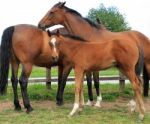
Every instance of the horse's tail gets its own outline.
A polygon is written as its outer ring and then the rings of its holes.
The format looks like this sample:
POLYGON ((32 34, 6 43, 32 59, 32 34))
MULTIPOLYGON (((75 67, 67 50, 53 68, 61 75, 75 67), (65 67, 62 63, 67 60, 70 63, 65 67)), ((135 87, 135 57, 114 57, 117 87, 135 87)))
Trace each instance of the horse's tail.
POLYGON ((144 64, 143 73, 143 77, 144 83, 143 87, 144 89, 143 90, 144 96, 148 96, 149 86, 149 76, 145 65, 144 64))
POLYGON ((144 60, 144 55, 143 48, 139 47, 138 46, 139 54, 139 58, 135 68, 136 75, 139 77, 143 70, 144 60))
POLYGON ((14 30, 14 26, 13 26, 6 28, 3 33, 2 37, 1 46, 1 51, 0 55, 1 53, 0 58, 1 56, 0 63, 0 94, 4 94, 6 91, 7 86, 8 82, 8 77, 9 67, 9 63, 11 55, 12 42, 12 38, 14 30))

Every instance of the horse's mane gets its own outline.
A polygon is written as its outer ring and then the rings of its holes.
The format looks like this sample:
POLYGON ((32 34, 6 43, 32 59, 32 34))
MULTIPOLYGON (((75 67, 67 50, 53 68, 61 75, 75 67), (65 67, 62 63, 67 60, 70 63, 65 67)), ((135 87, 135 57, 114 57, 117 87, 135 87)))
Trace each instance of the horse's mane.
MULTIPOLYGON (((80 13, 73 9, 69 8, 65 6, 64 5, 65 10, 70 13, 74 14, 82 18, 91 25, 91 26, 96 28, 99 29, 101 28, 101 25, 96 23, 93 21, 87 18, 82 17, 82 15, 80 13)), ((54 7, 59 7, 61 3, 60 1, 59 3, 55 4, 54 7)))
POLYGON ((99 24, 97 24, 93 21, 87 18, 84 18, 84 20, 85 20, 92 26, 98 29, 102 28, 101 27, 101 25, 99 24))
POLYGON ((82 17, 82 15, 80 13, 73 9, 69 8, 65 6, 66 11, 81 17, 82 18, 87 22, 93 27, 98 28, 96 29, 100 29, 101 25, 100 27, 100 24, 97 24, 93 21, 87 18, 82 17))

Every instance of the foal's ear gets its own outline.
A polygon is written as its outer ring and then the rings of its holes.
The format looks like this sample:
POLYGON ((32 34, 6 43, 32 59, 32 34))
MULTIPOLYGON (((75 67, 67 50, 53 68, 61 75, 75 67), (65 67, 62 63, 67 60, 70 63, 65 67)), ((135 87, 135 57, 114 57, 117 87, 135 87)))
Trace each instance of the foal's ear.
POLYGON ((47 30, 47 33, 49 37, 51 37, 51 33, 50 30, 47 30))
POLYGON ((66 3, 66 0, 65 2, 60 2, 62 3, 58 6, 61 8, 63 8, 66 3))
POLYGON ((56 34, 59 38, 60 34, 59 29, 58 28, 56 34))

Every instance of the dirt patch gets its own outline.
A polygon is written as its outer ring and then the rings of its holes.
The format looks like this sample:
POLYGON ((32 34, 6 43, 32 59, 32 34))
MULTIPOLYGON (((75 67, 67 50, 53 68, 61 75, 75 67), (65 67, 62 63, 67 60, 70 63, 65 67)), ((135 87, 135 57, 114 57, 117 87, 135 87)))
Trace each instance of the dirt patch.
MULTIPOLYGON (((114 109, 119 107, 120 108, 127 108, 127 104, 129 101, 129 99, 123 98, 119 98, 114 102, 108 102, 102 101, 101 105, 102 107, 100 108, 105 109, 114 109)), ((48 110, 56 108, 57 106, 55 102, 56 101, 50 101, 46 100, 44 101, 31 101, 31 106, 32 104, 33 108, 50 109, 48 110)), ((0 105, 0 111, 2 111, 8 109, 13 109, 14 107, 13 102, 9 101, 4 101, 6 102, 1 102, 0 105)), ((143 100, 145 101, 144 102, 147 114, 148 113, 150 113, 150 99, 148 98, 143 100)), ((65 107, 72 108, 73 104, 69 103, 65 103, 64 106, 65 107)), ((23 105, 23 101, 20 100, 20 105, 21 103, 22 108, 24 108, 23 105)))

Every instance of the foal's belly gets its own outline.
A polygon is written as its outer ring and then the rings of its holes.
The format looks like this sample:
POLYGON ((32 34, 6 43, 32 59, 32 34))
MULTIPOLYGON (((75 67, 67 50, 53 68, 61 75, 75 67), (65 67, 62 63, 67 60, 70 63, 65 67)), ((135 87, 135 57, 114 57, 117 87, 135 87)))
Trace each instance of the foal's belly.
POLYGON ((108 69, 108 68, 116 66, 116 61, 112 60, 110 61, 106 61, 102 62, 102 61, 96 63, 88 66, 86 69, 88 71, 98 71, 108 69))

